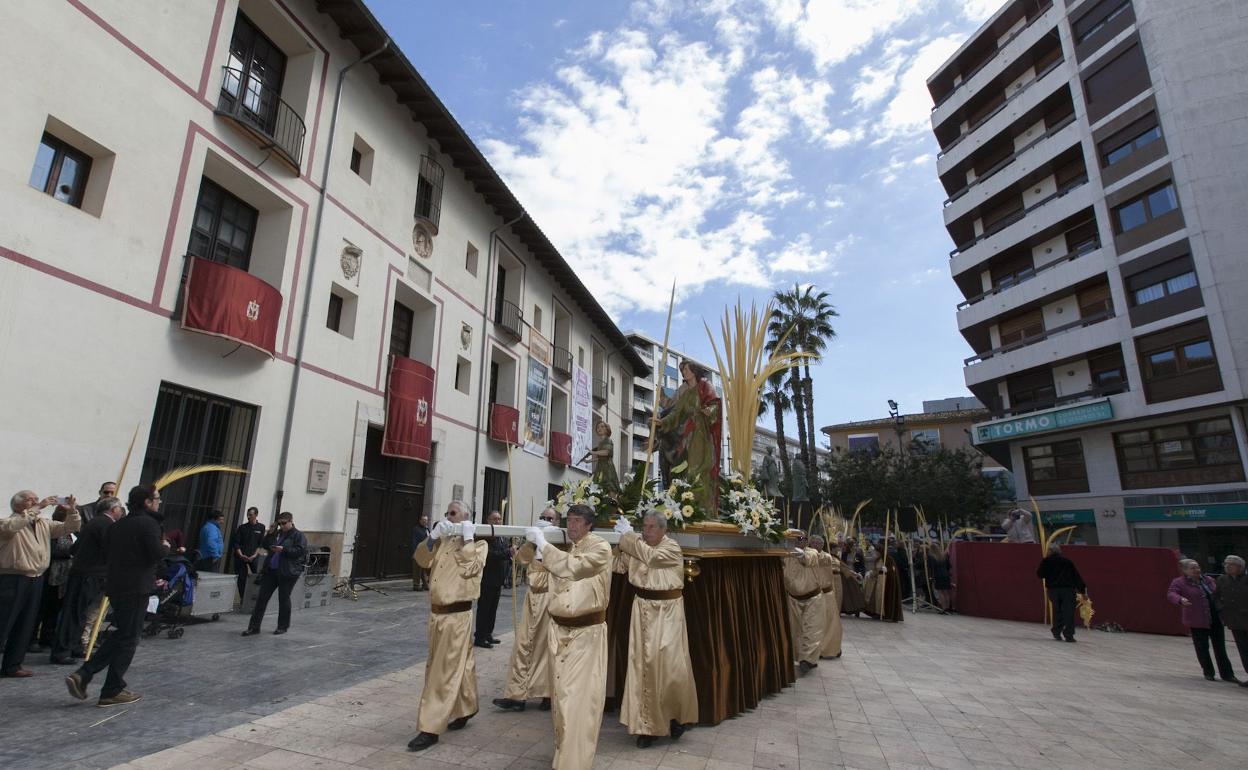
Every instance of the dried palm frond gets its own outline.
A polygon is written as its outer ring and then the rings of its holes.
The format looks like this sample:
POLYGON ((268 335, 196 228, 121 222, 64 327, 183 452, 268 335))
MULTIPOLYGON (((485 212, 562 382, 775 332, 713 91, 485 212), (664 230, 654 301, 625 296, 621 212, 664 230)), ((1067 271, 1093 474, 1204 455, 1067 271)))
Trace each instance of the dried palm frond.
POLYGON ((210 465, 187 466, 171 469, 156 480, 153 484, 157 490, 161 489, 183 479, 194 475, 211 472, 246 474, 247 470, 233 466, 225 465, 210 465))
POLYGON ((849 525, 849 531, 847 531, 847 537, 852 535, 852 533, 861 533, 861 527, 859 523, 860 514, 872 501, 872 499, 867 499, 859 502, 855 508, 852 518, 849 525))
POLYGON ((116 477, 115 484, 119 493, 122 491, 122 484, 137 437, 141 424, 137 424, 128 448, 123 460, 120 470, 116 477))
POLYGON ((1076 525, 1070 525, 1056 530, 1049 534, 1048 535, 1044 543, 1045 555, 1048 555, 1048 550, 1055 541, 1064 534, 1071 534, 1076 529, 1076 525))
POLYGON ((1091 623, 1095 610, 1088 594, 1085 593, 1076 595, 1076 609, 1086 629, 1092 629, 1091 623))
POLYGON ((952 533, 951 537, 956 540, 960 536, 964 534, 968 534, 987 537, 988 534, 978 529, 968 527, 964 527, 957 530, 952 533))
POLYGON ((723 384, 724 414, 729 433, 733 468, 749 483, 752 472, 751 453, 758 415, 758 404, 768 378, 778 372, 793 368, 810 355, 799 352, 782 352, 789 331, 777 341, 776 352, 767 354, 767 331, 774 312, 770 302, 760 314, 753 302, 747 314, 739 299, 731 313, 726 308, 721 323, 722 353, 708 325, 704 322, 723 384))

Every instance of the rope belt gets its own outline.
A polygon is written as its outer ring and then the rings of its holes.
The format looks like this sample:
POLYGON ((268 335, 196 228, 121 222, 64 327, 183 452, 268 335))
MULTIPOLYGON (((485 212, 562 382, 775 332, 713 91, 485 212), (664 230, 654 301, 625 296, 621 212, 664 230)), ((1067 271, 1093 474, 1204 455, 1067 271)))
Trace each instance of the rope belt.
POLYGON ((634 591, 637 598, 661 601, 679 599, 683 597, 683 590, 678 588, 667 590, 654 590, 634 587, 634 591))
POLYGON ((451 614, 470 611, 472 607, 472 601, 462 601, 443 605, 435 604, 431 604, 431 614, 451 614))
POLYGON ((806 594, 800 595, 789 594, 792 598, 798 601, 804 601, 816 597, 822 593, 821 589, 818 588, 806 594))
POLYGON ((534 588, 530 587, 530 593, 534 595, 543 594, 547 593, 549 589, 548 587, 540 588, 534 588))
POLYGON ((830 587, 822 589, 822 593, 829 593, 833 592, 834 588, 830 587))
POLYGON ((606 623, 606 609, 578 616, 570 617, 561 617, 551 614, 550 617, 556 624, 566 628, 580 628, 606 623))

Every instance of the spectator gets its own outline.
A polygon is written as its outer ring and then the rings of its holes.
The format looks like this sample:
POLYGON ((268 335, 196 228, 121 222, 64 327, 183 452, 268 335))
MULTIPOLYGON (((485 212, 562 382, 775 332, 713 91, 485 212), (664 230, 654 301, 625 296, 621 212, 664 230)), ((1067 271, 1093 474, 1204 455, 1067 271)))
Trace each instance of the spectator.
POLYGON ((257 553, 265 534, 265 526, 258 523, 259 511, 257 507, 249 507, 246 512, 246 521, 237 527, 231 539, 231 551, 234 557, 234 565, 237 578, 238 595, 241 602, 245 594, 247 581, 250 575, 259 571, 256 563, 257 553))
POLYGON ((106 530, 117 520, 125 516, 125 509, 117 497, 107 497, 92 503, 96 515, 82 527, 70 568, 50 659, 53 664, 72 664, 72 658, 85 656, 85 631, 93 622, 105 590, 105 581, 107 569, 105 547, 106 530))
MULTIPOLYGON (((474 646, 488 649, 501 641, 492 635, 496 622, 497 609, 502 588, 510 570, 511 552, 508 542, 502 537, 491 537, 488 541, 488 550, 481 581, 480 595, 478 599, 474 639, 474 646)), ((490 525, 502 525, 502 515, 497 511, 492 511, 485 522, 490 525)))
POLYGON ((1209 650, 1211 643, 1217 664, 1218 673, 1224 681, 1238 682, 1225 649, 1224 629, 1213 596, 1216 586, 1212 578, 1203 575, 1198 562, 1190 559, 1183 559, 1178 563, 1183 576, 1174 579, 1169 586, 1167 597, 1170 602, 1181 607, 1181 622, 1188 627, 1198 659, 1207 680, 1216 681, 1214 666, 1209 650))
POLYGON ((172 554, 186 554, 185 537, 181 530, 176 528, 166 531, 163 537, 163 542, 172 554))
POLYGON ((101 505, 105 500, 112 499, 116 499, 117 491, 117 487, 116 482, 105 482, 100 486, 97 500, 80 506, 79 511, 83 528, 90 520, 103 511, 101 505))
POLYGON ((43 576, 49 565, 52 539, 77 531, 81 524, 74 497, 68 497, 64 505, 68 513, 63 523, 41 517, 41 510, 58 502, 56 497, 39 498, 33 491, 23 490, 10 498, 11 516, 0 522, 0 649, 4 653, 0 662, 0 678, 24 678, 34 675, 23 664, 37 615, 42 592, 43 576))
POLYGON ((194 563, 197 571, 217 572, 224 552, 224 514, 220 511, 212 511, 209 515, 208 519, 201 528, 198 535, 198 546, 199 559, 194 563))
POLYGON ((291 619, 291 592, 303 572, 307 553, 307 541, 305 535, 294 527, 293 514, 283 511, 265 536, 262 546, 269 555, 265 558, 257 601, 251 616, 248 629, 242 632, 243 637, 258 634, 270 599, 275 590, 279 593, 279 608, 278 625, 273 634, 278 635, 286 633, 289 628, 291 619))
MULTIPOLYGON (((1248 673, 1248 575, 1245 575, 1245 560, 1239 556, 1229 555, 1224 560, 1224 574, 1217 579, 1214 599, 1223 623, 1232 632, 1244 669, 1248 673)), ((1248 687, 1248 676, 1241 686, 1248 687)))
POLYGON ((1055 641, 1064 638, 1066 642, 1075 643, 1075 628, 1076 594, 1086 593, 1086 586, 1075 565, 1070 559, 1062 555, 1060 544, 1054 543, 1048 547, 1048 555, 1042 559, 1035 574, 1044 581, 1052 607, 1053 618, 1051 633, 1055 641))
MULTIPOLYGON (((414 554, 416 549, 428 536, 428 517, 423 514, 419 516, 417 525, 412 528, 412 548, 414 554)), ((428 591, 428 570, 420 567, 413 556, 413 582, 412 591, 428 591)))
POLYGON ((1006 535, 1005 542, 1014 543, 1037 543, 1036 537, 1032 522, 1032 513, 1021 509, 1013 509, 1001 525, 1006 535))
POLYGON ((86 700, 88 685, 94 676, 107 668, 108 672, 97 705, 101 707, 130 704, 140 700, 141 696, 126 689, 125 676, 139 643, 149 597, 154 589, 156 568, 167 552, 161 537, 160 492, 151 484, 132 487, 128 496, 129 515, 109 526, 105 543, 106 578, 105 589, 112 611, 113 630, 96 653, 65 680, 69 693, 79 700, 86 700))
MULTIPOLYGON (((44 652, 50 650, 54 644, 57 620, 59 616, 73 553, 75 540, 73 533, 65 533, 51 540, 51 557, 48 568, 45 573, 36 627, 32 635, 30 652, 44 652)), ((52 516, 53 522, 65 522, 67 510, 59 506, 52 516)))

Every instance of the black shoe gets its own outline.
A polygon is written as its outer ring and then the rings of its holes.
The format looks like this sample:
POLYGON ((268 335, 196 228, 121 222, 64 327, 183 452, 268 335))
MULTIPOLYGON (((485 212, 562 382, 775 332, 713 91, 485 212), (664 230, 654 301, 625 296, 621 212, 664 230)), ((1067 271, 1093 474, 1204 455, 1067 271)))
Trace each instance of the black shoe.
POLYGON ((1222 681, 1231 683, 1240 684, 1244 684, 1238 678, 1233 675, 1221 677, 1222 681))
POLYGON ((495 645, 501 644, 501 640, 492 636, 487 640, 491 643, 495 645))
POLYGON ((85 651, 81 650, 72 650, 71 657, 75 659, 81 659, 86 657, 85 651))
POLYGON ((437 743, 439 739, 438 735, 421 731, 417 736, 412 739, 407 745, 408 750, 414 752, 423 750, 437 743))
POLYGON ((249 628, 244 631, 240 634, 244 637, 259 634, 261 630, 253 628, 249 628))
POLYGON ((1243 687, 1248 688, 1248 680, 1244 680, 1246 681, 1241 681, 1239 684, 1240 687, 1243 687))
POLYGON ((1064 639, 1064 641, 1068 643, 1075 643, 1076 639, 1073 637, 1069 637, 1064 639))
POLYGON ((683 735, 686 729, 686 728, 681 725, 674 720, 671 720, 669 727, 670 727, 670 734, 673 741, 679 740, 683 735))
POLYGON ((523 701, 507 698, 495 698, 492 702, 495 706, 506 711, 524 712, 527 704, 523 701))
POLYGON ((639 748, 648 748, 654 743, 654 737, 646 735, 638 735, 636 739, 636 746, 639 748))
POLYGON ((804 675, 817 666, 817 665, 804 660, 799 662, 799 670, 800 674, 804 675))
POLYGON ((273 634, 276 635, 281 635, 287 633, 287 629, 283 628, 279 628, 274 630, 273 634))
POLYGON ((1062 637, 1060 633, 1052 633, 1052 636, 1055 641, 1060 641, 1062 637))
POLYGON ((458 718, 448 723, 448 729, 453 730, 460 730, 464 728, 472 717, 476 715, 477 711, 472 714, 458 718))
POLYGON ((474 646, 485 649, 492 649, 493 645, 489 641, 483 640, 474 640, 474 646))
POLYGON ((1209 681, 1217 681, 1216 676, 1212 674, 1206 674, 1205 673, 1204 678, 1209 681))
POLYGON ((543 698, 539 706, 539 710, 544 711, 551 711, 551 698, 543 698))
POLYGON ((86 689, 89 680, 83 677, 80 672, 74 672, 65 679, 69 694, 79 700, 85 700, 87 696, 86 689))
POLYGON ((50 660, 51 663, 57 665, 73 665, 75 664, 72 658, 62 656, 60 657, 51 657, 50 660))

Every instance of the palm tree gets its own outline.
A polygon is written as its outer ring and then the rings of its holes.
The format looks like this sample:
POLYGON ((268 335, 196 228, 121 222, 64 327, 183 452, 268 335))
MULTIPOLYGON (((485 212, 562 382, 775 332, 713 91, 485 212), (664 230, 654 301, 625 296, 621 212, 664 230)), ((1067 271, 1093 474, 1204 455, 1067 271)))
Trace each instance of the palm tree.
MULTIPOLYGON (((806 403, 802 395, 801 374, 800 369, 795 368, 787 370, 787 375, 779 373, 784 377, 792 394, 789 398, 790 405, 795 414, 798 431, 798 439, 799 445, 798 460, 807 471, 807 479, 813 478, 810 474, 811 463, 807 436, 806 403)), ((769 340, 766 345, 767 352, 791 352, 799 349, 795 343, 798 333, 795 322, 784 312, 781 298, 782 292, 775 296, 781 305, 773 310, 773 315, 768 327, 769 340)))
POLYGON ((782 481, 781 488, 787 499, 790 488, 790 477, 791 471, 790 460, 787 450, 787 441, 784 431, 784 414, 791 409, 791 400, 785 389, 783 381, 783 372, 779 372, 768 378, 766 390, 762 393, 759 405, 759 414, 760 418, 770 407, 774 417, 782 474, 782 481))
MULTIPOLYGON (((816 361, 820 361, 829 341, 835 338, 836 332, 831 323, 832 318, 839 317, 839 313, 827 301, 828 293, 824 291, 812 293, 813 287, 807 286, 800 299, 805 321, 799 328, 802 334, 798 342, 801 350, 812 355, 816 361)), ((811 459, 817 461, 816 442, 816 434, 814 424, 813 379, 811 375, 811 358, 803 359, 804 380, 804 397, 806 401, 806 417, 808 421, 808 433, 811 444, 811 459)), ((811 479, 818 479, 812 467, 811 479)))

